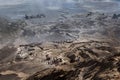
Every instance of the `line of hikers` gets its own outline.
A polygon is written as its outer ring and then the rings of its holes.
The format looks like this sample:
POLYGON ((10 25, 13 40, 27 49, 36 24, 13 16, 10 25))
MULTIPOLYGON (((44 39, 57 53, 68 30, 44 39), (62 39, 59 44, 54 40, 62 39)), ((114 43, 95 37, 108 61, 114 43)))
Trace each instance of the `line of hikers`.
POLYGON ((31 15, 30 16, 25 14, 25 17, 23 18, 27 19, 40 18, 45 18, 46 16, 47 15, 43 14, 31 15))

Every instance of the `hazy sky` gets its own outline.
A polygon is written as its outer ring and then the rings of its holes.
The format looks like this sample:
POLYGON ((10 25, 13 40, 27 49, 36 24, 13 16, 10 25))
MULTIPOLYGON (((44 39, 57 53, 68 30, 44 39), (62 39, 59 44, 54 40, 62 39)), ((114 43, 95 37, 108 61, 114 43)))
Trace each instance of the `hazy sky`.
POLYGON ((113 9, 114 7, 118 8, 119 6, 118 1, 120 0, 0 0, 0 6, 2 7, 3 5, 3 7, 12 5, 16 5, 25 3, 33 5, 34 8, 35 5, 39 7, 38 8, 42 6, 43 7, 47 7, 48 5, 48 8, 53 9, 51 8, 55 9, 59 9, 62 5, 62 4, 67 3, 75 3, 73 2, 78 1, 79 2, 81 7, 85 7, 87 10, 87 8, 90 9, 94 9, 92 10, 100 8, 102 9, 102 5, 104 8, 109 8, 113 9))
POLYGON ((0 5, 11 5, 20 4, 28 0, 0 0, 0 5))
MULTIPOLYGON (((23 3, 29 1, 34 2, 38 1, 37 2, 39 1, 40 2, 44 0, 0 0, 0 5, 5 5, 14 4, 18 4, 23 3)), ((88 1, 92 1, 90 2, 95 1, 102 1, 106 2, 115 1, 117 0, 76 0, 79 1, 83 2, 84 1, 84 2, 88 1)), ((68 2, 73 2, 73 0, 64 0, 68 2)), ((52 0, 48 0, 50 1, 52 0)), ((59 1, 61 0, 57 0, 59 1)))
MULTIPOLYGON (((37 13, 38 11, 41 12, 43 11, 44 12, 48 11, 48 13, 50 9, 52 11, 59 10, 70 10, 70 12, 74 12, 77 11, 75 12, 86 11, 90 11, 97 12, 95 11, 104 12, 120 12, 120 4, 119 0, 0 0, 0 14, 6 15, 5 14, 10 16, 14 15, 21 16, 28 13, 33 13, 33 12, 37 13), (77 3, 77 8, 76 6, 77 3)), ((52 12, 51 14, 53 14, 52 12)))

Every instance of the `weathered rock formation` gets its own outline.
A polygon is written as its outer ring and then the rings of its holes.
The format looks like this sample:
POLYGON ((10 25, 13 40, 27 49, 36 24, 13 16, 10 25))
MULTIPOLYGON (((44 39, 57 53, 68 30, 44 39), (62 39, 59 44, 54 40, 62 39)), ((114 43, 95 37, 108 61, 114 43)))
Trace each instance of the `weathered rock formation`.
MULTIPOLYGON (((50 68, 40 71, 39 71, 28 78, 27 80, 119 80, 120 78, 119 66, 120 60, 120 55, 119 51, 115 47, 111 47, 109 43, 103 42, 92 41, 90 42, 86 42, 74 43, 69 46, 67 51, 63 52, 63 57, 68 59, 67 63, 63 64, 58 64, 58 62, 57 61, 57 66, 53 67, 55 68, 50 68)), ((52 65, 55 64, 54 62, 52 65)))
POLYGON ((111 46, 112 45, 108 42, 98 41, 88 41, 86 42, 76 42, 60 44, 54 43, 49 43, 43 44, 45 43, 40 43, 24 45, 20 45, 17 49, 17 50, 13 48, 8 48, 15 51, 14 57, 9 57, 9 58, 3 66, 1 62, 1 66, 0 71, 1 76, 0 79, 2 79, 4 75, 6 77, 10 75, 14 74, 17 76, 12 76, 13 80, 16 77, 20 78, 18 80, 22 79, 29 80, 119 80, 120 78, 120 49, 119 47, 111 46), (24 73, 24 76, 20 76, 23 75, 24 73))

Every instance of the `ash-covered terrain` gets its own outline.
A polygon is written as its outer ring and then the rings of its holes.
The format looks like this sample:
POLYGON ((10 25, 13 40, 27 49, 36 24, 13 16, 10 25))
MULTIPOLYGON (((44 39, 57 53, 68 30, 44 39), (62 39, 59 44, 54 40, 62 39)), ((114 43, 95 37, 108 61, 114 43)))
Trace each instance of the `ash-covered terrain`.
POLYGON ((114 45, 119 45, 120 33, 120 14, 113 14, 95 13, 90 12, 88 13, 74 15, 68 16, 70 17, 63 18, 57 21, 53 21, 38 23, 32 23, 32 20, 34 19, 29 19, 12 21, 6 20, 8 19, 1 18, 0 23, 1 23, 0 32, 0 39, 1 44, 12 44, 17 46, 21 44, 27 44, 37 42, 39 43, 44 42, 56 42, 60 43, 76 41, 81 41, 85 39, 88 40, 106 40, 110 41, 114 43, 114 45))
POLYGON ((0 45, 1 43, 0 50, 0 80, 119 80, 120 78, 120 14, 114 14, 96 13, 90 12, 88 13, 73 15, 64 18, 64 19, 52 22, 41 23, 37 24, 31 23, 31 19, 28 19, 12 21, 9 20, 4 18, 0 18, 0 45))

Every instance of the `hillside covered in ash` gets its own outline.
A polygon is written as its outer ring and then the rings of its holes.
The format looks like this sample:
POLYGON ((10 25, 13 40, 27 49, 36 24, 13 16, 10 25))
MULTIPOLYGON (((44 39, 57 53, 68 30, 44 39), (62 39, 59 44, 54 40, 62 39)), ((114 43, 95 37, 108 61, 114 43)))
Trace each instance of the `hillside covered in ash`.
POLYGON ((95 13, 89 12, 89 13, 73 15, 68 17, 65 19, 53 22, 40 23, 38 24, 31 23, 31 19, 18 20, 14 21, 8 21, 10 20, 4 18, 0 18, 0 45, 1 43, 0 50, 0 80, 55 80, 119 80, 120 78, 120 18, 119 14, 113 14, 95 13))

